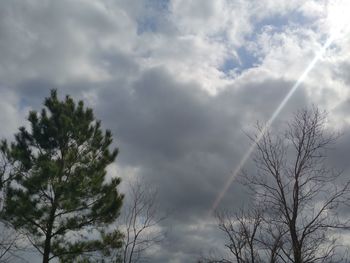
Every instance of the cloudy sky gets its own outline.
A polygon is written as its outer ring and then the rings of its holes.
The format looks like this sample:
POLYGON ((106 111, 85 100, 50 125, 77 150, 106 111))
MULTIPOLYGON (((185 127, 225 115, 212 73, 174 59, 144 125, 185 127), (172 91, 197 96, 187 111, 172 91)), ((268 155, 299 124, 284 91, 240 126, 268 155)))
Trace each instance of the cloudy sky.
MULTIPOLYGON (((337 152, 336 164, 347 170, 345 154, 350 148, 349 126, 350 122, 350 34, 349 1, 343 0, 137 0, 26 0, 5 0, 0 3, 0 104, 1 137, 10 138, 19 126, 26 125, 25 119, 29 109, 40 109, 43 99, 53 87, 58 89, 60 96, 67 94, 84 101, 95 110, 97 117, 102 120, 104 127, 112 130, 120 152, 116 162, 108 171, 119 176, 126 182, 138 179, 158 188, 160 213, 170 213, 170 217, 159 226, 167 232, 167 239, 148 253, 151 262, 194 262, 203 251, 222 247, 223 243, 215 226, 215 222, 208 212, 249 147, 249 141, 244 133, 251 131, 257 120, 268 121, 293 87, 297 87, 278 113, 274 123, 285 121, 299 108, 314 104, 329 112, 330 124, 343 132, 337 152)), ((235 208, 248 198, 242 188, 234 181, 220 202, 219 207, 235 208)))

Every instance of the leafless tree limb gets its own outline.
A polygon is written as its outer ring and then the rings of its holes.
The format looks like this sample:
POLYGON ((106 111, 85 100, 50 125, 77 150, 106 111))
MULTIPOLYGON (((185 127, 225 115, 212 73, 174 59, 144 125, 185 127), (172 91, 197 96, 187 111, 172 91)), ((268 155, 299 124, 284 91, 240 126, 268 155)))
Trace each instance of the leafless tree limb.
POLYGON ((162 229, 159 229, 159 223, 164 220, 167 216, 161 216, 157 204, 157 191, 148 189, 138 181, 134 182, 136 183, 130 184, 129 201, 126 201, 124 218, 123 220, 125 239, 124 245, 122 251, 122 255, 123 263, 132 263, 144 260, 143 256, 145 251, 163 240, 165 234, 162 229))
POLYGON ((304 263, 335 262, 337 257, 342 258, 337 253, 338 241, 335 229, 350 229, 350 221, 338 213, 339 206, 349 203, 350 191, 350 180, 341 182, 342 173, 330 168, 326 163, 328 150, 333 146, 339 135, 327 132, 325 128, 326 114, 315 107, 310 110, 301 110, 296 113, 293 120, 289 123, 286 133, 282 135, 276 135, 259 124, 257 126, 257 134, 249 137, 257 147, 253 159, 257 169, 256 173, 242 172, 240 179, 251 190, 255 200, 259 200, 259 209, 264 212, 256 214, 256 208, 232 217, 219 217, 219 228, 226 233, 230 242, 226 245, 233 255, 236 263, 255 262, 281 262, 304 263), (262 257, 263 250, 267 253, 262 257))

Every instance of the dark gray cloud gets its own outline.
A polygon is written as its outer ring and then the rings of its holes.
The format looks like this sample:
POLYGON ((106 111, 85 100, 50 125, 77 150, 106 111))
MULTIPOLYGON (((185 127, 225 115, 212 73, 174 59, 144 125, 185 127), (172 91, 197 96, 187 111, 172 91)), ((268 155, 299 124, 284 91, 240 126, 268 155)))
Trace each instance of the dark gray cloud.
MULTIPOLYGON (((239 86, 231 86, 215 96, 210 95, 199 88, 197 84, 180 82, 163 68, 154 68, 142 73, 139 78, 129 86, 119 87, 106 87, 99 93, 97 111, 107 127, 112 128, 121 150, 119 165, 138 166, 143 180, 150 182, 159 188, 161 210, 164 212, 171 211, 169 219, 163 223, 165 228, 171 227, 168 236, 167 257, 176 258, 182 253, 191 258, 190 254, 200 252, 193 239, 207 238, 203 230, 193 233, 190 229, 206 216, 215 198, 249 146, 249 141, 244 132, 245 127, 252 128, 256 120, 266 121, 286 94, 292 83, 282 80, 270 80, 239 86)), ((221 205, 233 208, 246 201, 247 197, 241 186, 233 184, 221 205)), ((298 108, 307 104, 305 94, 301 88, 295 95, 282 113, 281 118, 288 116, 298 108)))

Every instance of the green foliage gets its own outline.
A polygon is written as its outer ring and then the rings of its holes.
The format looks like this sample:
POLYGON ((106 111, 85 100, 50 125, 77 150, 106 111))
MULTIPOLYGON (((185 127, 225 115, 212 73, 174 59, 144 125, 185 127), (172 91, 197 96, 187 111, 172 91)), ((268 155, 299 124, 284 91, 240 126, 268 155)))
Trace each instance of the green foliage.
POLYGON ((117 187, 120 182, 119 178, 106 179, 106 167, 114 161, 118 152, 117 148, 111 151, 112 135, 110 131, 102 131, 100 121, 95 120, 92 109, 84 107, 82 100, 76 104, 69 95, 61 102, 57 97, 57 92, 53 90, 50 97, 46 98, 44 103, 45 107, 40 113, 31 110, 28 119, 32 127, 28 130, 22 126, 15 136, 15 141, 9 145, 4 141, 0 150, 8 156, 9 161, 12 165, 11 175, 13 179, 7 186, 7 196, 2 216, 16 228, 27 233, 33 244, 43 255, 45 263, 56 256, 63 262, 71 262, 85 252, 104 251, 109 247, 120 246, 121 235, 116 232, 113 234, 114 242, 110 242, 111 235, 102 231, 118 217, 123 197, 117 192, 117 187))

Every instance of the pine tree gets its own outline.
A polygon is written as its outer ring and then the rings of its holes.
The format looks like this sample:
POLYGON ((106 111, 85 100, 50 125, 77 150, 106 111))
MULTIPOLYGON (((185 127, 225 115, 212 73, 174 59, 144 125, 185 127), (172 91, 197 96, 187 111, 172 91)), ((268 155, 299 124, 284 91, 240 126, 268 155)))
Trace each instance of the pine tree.
POLYGON ((106 167, 114 161, 118 153, 118 149, 110 150, 112 142, 112 135, 110 131, 103 132, 100 121, 95 119, 92 109, 84 107, 82 100, 76 104, 70 96, 66 96, 65 100, 61 101, 57 98, 57 93, 54 89, 49 97, 44 100, 44 107, 40 113, 31 110, 28 119, 31 126, 28 132, 27 128, 21 127, 15 137, 15 141, 8 146, 4 141, 2 151, 6 151, 9 161, 13 164, 11 172, 14 179, 8 184, 6 200, 2 214, 3 218, 9 222, 18 230, 25 232, 33 246, 42 254, 44 263, 56 258, 63 262, 81 261, 86 254, 94 255, 98 252, 108 253, 106 241, 116 247, 121 246, 121 234, 115 230, 112 234, 107 231, 109 225, 113 223, 118 216, 122 202, 123 196, 118 193, 117 187, 120 182, 119 178, 106 178, 106 167))

